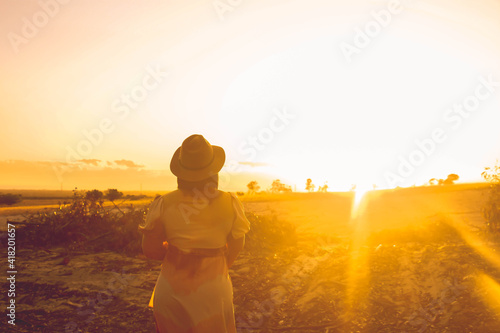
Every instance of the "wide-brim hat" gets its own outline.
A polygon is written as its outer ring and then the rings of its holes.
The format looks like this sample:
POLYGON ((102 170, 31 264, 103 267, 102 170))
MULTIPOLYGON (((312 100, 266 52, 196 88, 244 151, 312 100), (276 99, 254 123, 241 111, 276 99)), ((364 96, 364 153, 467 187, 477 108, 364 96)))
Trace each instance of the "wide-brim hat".
POLYGON ((179 178, 188 181, 199 181, 215 175, 221 170, 225 162, 225 153, 222 147, 212 145, 201 135, 196 134, 190 136, 184 140, 181 146, 175 152, 171 160, 170 169, 173 174, 179 178))

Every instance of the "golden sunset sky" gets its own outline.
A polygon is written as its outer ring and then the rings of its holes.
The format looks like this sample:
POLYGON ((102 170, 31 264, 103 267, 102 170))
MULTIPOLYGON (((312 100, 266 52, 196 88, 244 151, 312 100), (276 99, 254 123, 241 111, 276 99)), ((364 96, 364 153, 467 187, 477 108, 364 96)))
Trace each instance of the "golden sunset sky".
POLYGON ((432 178, 445 178, 450 173, 457 173, 462 181, 479 181, 482 170, 500 157, 500 2, 491 0, 325 1, 254 1, 71 0, 0 1, 0 115, 0 189, 21 188, 47 189, 102 188, 169 190, 176 184, 168 169, 173 152, 189 134, 203 134, 211 143, 225 148, 227 158, 222 189, 243 190, 248 182, 256 178, 264 189, 277 177, 303 191, 307 177, 320 186, 327 180, 331 190, 347 190, 351 185, 388 187, 420 185, 432 178))

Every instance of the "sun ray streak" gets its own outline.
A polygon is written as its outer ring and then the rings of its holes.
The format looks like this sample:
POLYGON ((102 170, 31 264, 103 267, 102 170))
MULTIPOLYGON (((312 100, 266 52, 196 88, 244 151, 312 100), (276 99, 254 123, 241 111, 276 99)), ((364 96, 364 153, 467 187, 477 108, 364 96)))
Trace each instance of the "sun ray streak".
POLYGON ((456 219, 451 219, 449 218, 445 221, 454 228, 460 235, 465 242, 487 260, 497 268, 500 268, 500 255, 485 241, 471 232, 469 227, 465 223, 461 222, 456 219))
POLYGON ((482 290, 481 294, 483 302, 493 310, 494 310, 497 315, 500 315, 500 284, 491 277, 486 274, 482 273, 475 279, 481 292, 482 290))
POLYGON ((350 317, 355 314, 356 307, 366 305, 367 293, 368 288, 367 283, 369 279, 369 272, 368 268, 369 258, 369 248, 365 245, 368 234, 367 221, 365 213, 368 199, 366 194, 370 191, 360 189, 355 192, 351 212, 351 224, 353 227, 353 234, 351 242, 349 263, 347 275, 348 277, 347 282, 348 284, 346 292, 346 316, 350 317))

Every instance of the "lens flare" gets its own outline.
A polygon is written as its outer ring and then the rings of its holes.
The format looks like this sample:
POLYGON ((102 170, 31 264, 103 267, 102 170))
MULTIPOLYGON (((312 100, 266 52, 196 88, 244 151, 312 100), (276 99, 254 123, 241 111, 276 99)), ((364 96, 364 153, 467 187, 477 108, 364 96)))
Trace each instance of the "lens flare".
POLYGON ((367 202, 366 197, 370 190, 365 188, 360 188, 362 189, 356 189, 354 196, 351 212, 351 219, 354 220, 363 214, 366 209, 367 202))
POLYGON ((488 275, 484 274, 480 274, 476 280, 480 290, 482 290, 482 298, 485 303, 498 314, 500 314, 500 284, 488 275))
POLYGON ((350 316, 354 315, 355 307, 367 299, 369 275, 369 250, 365 245, 368 234, 367 221, 368 220, 365 214, 367 203, 369 200, 367 194, 371 191, 366 188, 360 188, 355 190, 351 212, 351 222, 353 229, 352 241, 350 247, 350 257, 347 275, 348 277, 346 295, 346 315, 350 316))

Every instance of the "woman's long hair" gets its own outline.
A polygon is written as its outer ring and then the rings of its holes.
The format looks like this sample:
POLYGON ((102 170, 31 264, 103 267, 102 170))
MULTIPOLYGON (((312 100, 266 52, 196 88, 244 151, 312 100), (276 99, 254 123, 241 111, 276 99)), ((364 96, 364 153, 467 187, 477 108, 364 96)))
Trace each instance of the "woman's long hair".
POLYGON ((192 196, 202 196, 210 201, 215 198, 219 195, 218 186, 218 173, 208 178, 198 181, 188 181, 178 178, 177 179, 178 189, 182 191, 184 194, 192 196))

